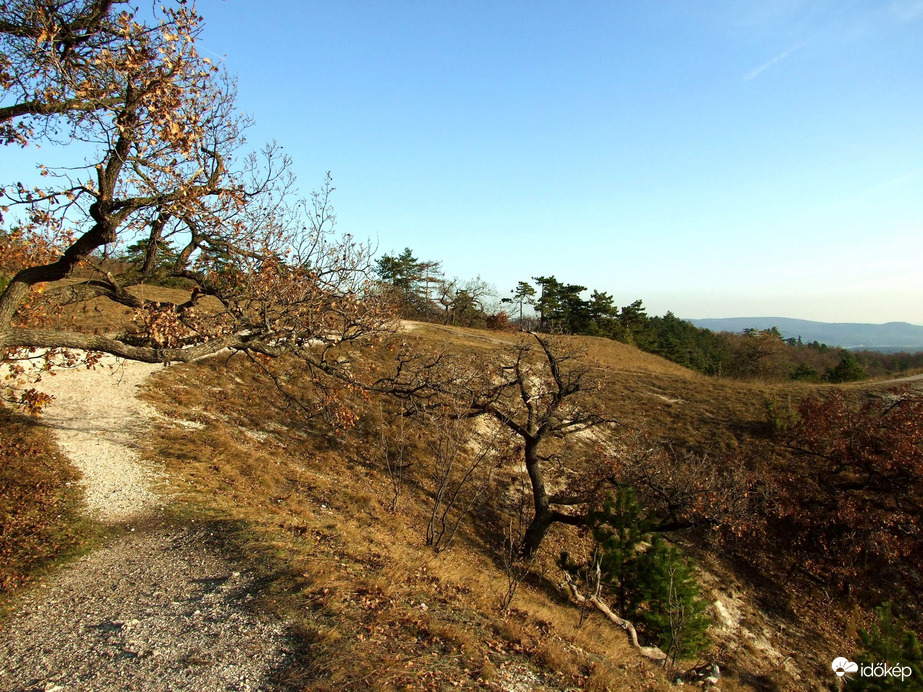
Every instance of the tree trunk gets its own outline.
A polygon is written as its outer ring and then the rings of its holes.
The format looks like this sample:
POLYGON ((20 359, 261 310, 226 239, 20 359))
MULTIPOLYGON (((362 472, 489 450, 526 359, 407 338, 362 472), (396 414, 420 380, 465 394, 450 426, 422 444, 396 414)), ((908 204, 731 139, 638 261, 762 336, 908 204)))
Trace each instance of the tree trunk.
POLYGON ((539 440, 534 438, 527 438, 525 442, 525 449, 524 454, 526 467, 530 480, 533 495, 534 507, 534 516, 524 535, 522 550, 524 557, 531 558, 538 550, 543 539, 554 520, 550 506, 549 497, 545 487, 544 478, 537 452, 539 440))
POLYGON ((522 551, 524 558, 532 558, 538 550, 543 539, 554 520, 551 512, 546 510, 545 512, 534 516, 524 535, 522 551))

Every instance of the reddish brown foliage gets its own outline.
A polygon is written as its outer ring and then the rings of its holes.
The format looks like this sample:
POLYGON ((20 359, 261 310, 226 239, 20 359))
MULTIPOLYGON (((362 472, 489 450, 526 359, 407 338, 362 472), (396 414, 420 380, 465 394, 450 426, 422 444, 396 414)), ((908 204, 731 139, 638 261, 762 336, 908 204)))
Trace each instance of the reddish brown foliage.
POLYGON ((6 592, 27 582, 31 572, 64 552, 75 550, 87 537, 75 520, 74 508, 76 491, 74 473, 52 450, 49 444, 29 424, 0 409, 0 545, 0 592, 6 592))
POLYGON ((488 316, 486 320, 486 327, 491 330, 498 331, 515 331, 515 326, 511 323, 509 315, 504 311, 500 311, 495 314, 488 316))
MULTIPOLYGON (((59 168, 39 167, 47 182, 38 188, 0 180, 0 222, 15 228, 0 234, 0 363, 19 363, 36 347, 67 358, 66 348, 152 362, 190 361, 230 347, 248 354, 296 354, 313 376, 330 375, 350 379, 343 361, 329 361, 328 347, 374 336, 389 329, 392 316, 369 280, 370 250, 347 236, 336 236, 329 175, 321 191, 299 200, 288 160, 276 145, 267 145, 260 154, 241 154, 248 119, 236 110, 234 81, 197 53, 196 43, 203 19, 183 0, 158 7, 148 17, 125 4, 79 0, 45 3, 17 0, 4 3, 0 32, 0 88, 7 89, 0 111, 0 144, 47 144, 72 151, 77 158, 59 168), (69 329, 47 318, 63 305, 101 299, 134 311, 133 332, 112 334, 93 328, 69 329), (192 293, 170 304, 146 299, 142 290, 127 290, 170 279, 190 288, 192 293), (99 258, 121 244, 138 247, 140 254, 120 272, 99 258), (85 160, 81 145, 92 145, 93 158, 85 160)), ((7 401, 36 411, 44 403, 6 387, 1 393, 7 401)))
POLYGON ((799 423, 787 434, 784 442, 793 462, 779 476, 780 494, 774 517, 802 566, 811 575, 848 585, 853 579, 863 576, 888 581, 886 591, 901 587, 918 594, 921 580, 918 567, 923 559, 923 398, 918 393, 894 392, 859 406, 851 405, 843 394, 836 390, 825 397, 810 397, 801 402, 799 423))
POLYGON ((745 468, 740 459, 729 455, 715 456, 675 447, 639 436, 629 441, 616 455, 607 455, 605 464, 618 482, 635 489, 656 522, 655 531, 672 531, 698 527, 707 527, 729 537, 740 538, 762 528, 761 508, 766 501, 765 491, 750 471, 745 468))

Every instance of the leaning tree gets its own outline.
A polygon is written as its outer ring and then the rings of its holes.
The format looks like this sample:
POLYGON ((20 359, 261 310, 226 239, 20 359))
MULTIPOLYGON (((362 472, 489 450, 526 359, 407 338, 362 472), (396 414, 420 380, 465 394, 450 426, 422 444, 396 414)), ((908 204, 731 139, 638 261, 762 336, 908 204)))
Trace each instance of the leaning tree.
POLYGON ((556 524, 590 527, 608 495, 626 487, 634 490, 645 504, 651 531, 660 534, 704 527, 719 528, 737 534, 752 529, 753 504, 761 500, 750 474, 739 463, 671 446, 611 417, 601 395, 606 385, 606 372, 579 353, 568 337, 529 333, 510 346, 493 353, 453 354, 444 350, 433 354, 411 345, 397 353, 395 370, 377 383, 378 389, 414 404, 407 410, 436 410, 462 418, 488 417, 507 430, 518 443, 518 454, 527 474, 532 514, 521 543, 522 556, 531 557, 537 552, 550 528, 556 524))
POLYGON ((477 355, 466 358, 441 352, 434 355, 409 349, 398 353, 396 370, 378 382, 378 388, 425 408, 452 411, 452 415, 469 418, 488 417, 504 427, 517 439, 528 478, 533 512, 523 537, 521 550, 529 558, 536 553, 549 529, 556 523, 586 525, 589 507, 598 497, 599 490, 610 478, 576 488, 566 481, 569 460, 565 442, 582 432, 617 421, 599 413, 591 398, 603 381, 601 370, 590 366, 562 341, 551 336, 532 333, 494 356, 477 355))
MULTIPOLYGON (((195 50, 203 22, 192 4, 181 0, 144 19, 131 5, 115 0, 0 1, 0 139, 5 145, 42 146, 74 153, 75 162, 64 169, 39 165, 43 185, 4 180, 0 200, 0 359, 13 364, 35 357, 38 348, 46 365, 71 348, 151 362, 188 361, 229 347, 258 357, 293 352, 314 368, 334 372, 341 361, 327 357, 331 346, 385 329, 388 313, 368 288, 369 252, 349 237, 335 237, 329 174, 323 189, 305 201, 297 202, 289 162, 275 144, 247 156, 241 155, 247 121, 236 109, 234 81, 195 50), (127 336, 102 335, 69 329, 52 319, 61 305, 99 297, 131 308, 137 329, 127 336), (173 302, 148 300, 133 286, 172 278, 184 282, 189 297, 173 302), (141 249, 140 261, 121 273, 99 260, 101 254, 128 242, 141 249)), ((19 394, 19 404, 36 404, 35 395, 19 394)))

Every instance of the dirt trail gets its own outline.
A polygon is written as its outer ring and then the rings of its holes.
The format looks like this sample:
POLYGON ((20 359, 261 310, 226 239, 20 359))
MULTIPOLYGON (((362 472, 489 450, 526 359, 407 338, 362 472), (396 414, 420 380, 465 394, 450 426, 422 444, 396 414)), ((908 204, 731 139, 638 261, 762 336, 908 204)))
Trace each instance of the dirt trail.
POLYGON ((923 389, 923 374, 919 374, 872 383, 877 387, 887 387, 908 386, 923 389))
POLYGON ((44 422, 54 430, 57 443, 62 451, 81 472, 88 510, 91 516, 103 522, 117 522, 150 517, 161 503, 151 488, 158 474, 141 463, 135 450, 136 436, 155 419, 155 410, 134 396, 139 384, 162 366, 133 362, 120 362, 113 358, 107 358, 93 371, 80 368, 58 371, 52 376, 46 375, 38 387, 56 398, 43 415, 44 422))
POLYGON ((167 500, 153 489, 163 478, 160 470, 143 465, 133 447, 137 435, 153 422, 153 410, 135 398, 137 387, 157 366, 110 361, 93 371, 71 370, 46 378, 40 387, 56 397, 44 419, 54 431, 61 448, 82 472, 89 514, 114 527, 108 544, 57 572, 22 597, 18 611, 3 623, 0 635, 0 690, 251 690, 280 688, 272 681, 285 662, 284 624, 256 614, 250 606, 257 588, 252 575, 223 556, 221 527, 218 523, 178 525, 166 519, 161 510, 167 500))

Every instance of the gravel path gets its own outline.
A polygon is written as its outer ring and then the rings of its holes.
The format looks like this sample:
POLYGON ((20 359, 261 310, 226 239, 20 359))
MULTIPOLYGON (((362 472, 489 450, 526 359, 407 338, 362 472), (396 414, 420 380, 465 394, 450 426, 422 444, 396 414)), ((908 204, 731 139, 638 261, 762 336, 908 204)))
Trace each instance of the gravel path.
POLYGON ((135 438, 156 416, 154 409, 136 397, 137 387, 151 374, 163 366, 132 362, 124 362, 108 356, 93 370, 78 368, 57 371, 54 376, 46 375, 37 388, 55 397, 43 415, 44 422, 54 430, 58 446, 81 472, 88 510, 91 516, 105 522, 120 522, 150 516, 160 502, 151 489, 157 475, 155 471, 141 463, 135 450, 135 438))
POLYGON ((277 689, 272 677, 286 664, 284 624, 255 612, 251 606, 258 588, 252 575, 222 556, 222 528, 219 523, 177 525, 166 520, 159 510, 164 501, 152 490, 160 472, 142 465, 132 447, 134 436, 151 422, 152 409, 135 399, 136 387, 155 367, 131 362, 122 366, 68 371, 44 380, 42 387, 56 396, 44 419, 55 431, 60 447, 83 472, 90 514, 115 526, 110 544, 78 560, 23 595, 16 613, 0 625, 0 691, 104 690, 242 690, 277 689))
POLYGON ((923 389, 923 374, 919 374, 873 383, 877 386, 885 386, 892 387, 905 386, 914 387, 919 389, 923 389))

